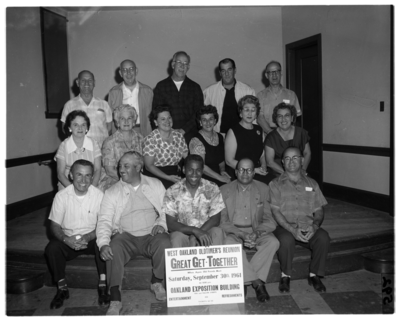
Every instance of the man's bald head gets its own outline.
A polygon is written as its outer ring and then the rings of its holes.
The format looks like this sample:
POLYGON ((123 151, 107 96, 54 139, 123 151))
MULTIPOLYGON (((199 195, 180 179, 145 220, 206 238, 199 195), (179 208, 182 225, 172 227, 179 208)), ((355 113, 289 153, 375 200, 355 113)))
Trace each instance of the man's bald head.
POLYGON ((78 79, 79 81, 82 77, 82 76, 87 74, 91 76, 94 82, 95 79, 93 73, 87 70, 82 70, 78 75, 78 79))
POLYGON ((123 61, 120 64, 120 70, 124 68, 128 68, 133 66, 136 70, 136 65, 134 61, 127 59, 123 61))
POLYGON ((301 152, 299 148, 295 147, 288 147, 288 149, 287 147, 283 153, 282 158, 283 158, 288 155, 286 155, 288 151, 293 152, 293 155, 301 156, 301 152))
POLYGON ((245 159, 241 159, 237 164, 237 169, 239 169, 244 166, 247 168, 249 167, 250 168, 254 169, 254 164, 252 160, 247 158, 243 158, 245 159))

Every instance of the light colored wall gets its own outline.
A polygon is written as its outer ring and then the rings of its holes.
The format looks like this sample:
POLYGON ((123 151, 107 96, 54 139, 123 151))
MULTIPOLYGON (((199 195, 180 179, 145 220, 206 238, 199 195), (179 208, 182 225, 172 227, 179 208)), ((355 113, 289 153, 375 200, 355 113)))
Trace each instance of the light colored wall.
MULTIPOLYGON (((322 49, 323 117, 323 143, 330 144, 382 147, 390 147, 390 6, 319 6, 315 7, 282 7, 283 45, 284 45, 321 33, 322 49), (385 101, 385 112, 379 112, 379 101, 385 101)), ((363 155, 352 155, 336 153, 324 153, 324 182, 373 191, 379 193, 389 194, 389 165, 384 158, 370 157, 363 155), (375 169, 380 172, 368 172, 375 169), (358 168, 353 168, 356 161, 358 168), (335 166, 339 168, 329 168, 335 166)))
MULTIPOLYGON (((41 48, 40 21, 39 8, 7 8, 6 19, 7 87, 7 151, 6 158, 9 159, 53 152, 57 149, 60 142, 56 129, 57 119, 45 119, 46 108, 41 48)), ((53 190, 51 179, 51 172, 49 167, 43 166, 39 167, 37 163, 7 169, 7 204, 25 199, 48 192, 53 190)))
POLYGON ((237 79, 251 85, 257 92, 265 88, 261 81, 263 69, 270 59, 283 59, 281 7, 246 7, 244 8, 213 8, 133 9, 110 11, 69 12, 68 17, 69 21, 68 25, 70 78, 75 78, 80 70, 87 69, 93 71, 96 78, 95 94, 103 99, 111 87, 115 85, 115 71, 123 59, 130 58, 135 61, 139 69, 138 80, 154 88, 157 82, 168 76, 167 69, 174 53, 179 50, 185 50, 192 58, 191 67, 187 75, 204 88, 216 81, 214 71, 221 59, 229 57, 235 60, 237 68, 237 79))
POLYGON ((368 191, 385 195, 389 195, 389 181, 379 181, 381 180, 389 180, 389 169, 388 167, 390 162, 388 157, 374 156, 345 153, 331 152, 326 151, 323 153, 324 165, 323 172, 324 176, 330 180, 329 183, 368 191))

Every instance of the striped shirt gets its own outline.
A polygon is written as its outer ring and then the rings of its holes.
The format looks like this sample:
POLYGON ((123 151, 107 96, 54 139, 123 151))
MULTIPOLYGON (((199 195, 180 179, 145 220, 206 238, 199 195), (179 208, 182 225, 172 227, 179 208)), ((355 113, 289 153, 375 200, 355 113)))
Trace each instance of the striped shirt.
MULTIPOLYGON (((82 148, 78 149, 74 141, 72 135, 60 144, 54 160, 61 160, 65 161, 66 166, 64 175, 68 178, 69 173, 72 165, 76 160, 83 159, 94 163, 94 161, 97 157, 101 157, 101 152, 99 147, 97 143, 90 138, 85 136, 82 148)), ((62 183, 59 183, 59 189, 63 188, 62 183)))
POLYGON ((83 235, 93 231, 96 227, 98 214, 100 211, 100 207, 104 194, 98 189, 91 185, 83 199, 79 199, 75 192, 74 187, 72 184, 57 193, 54 199, 49 217, 50 220, 60 225, 64 233, 68 236, 79 234, 83 235))
POLYGON ((111 109, 106 101, 100 99, 93 96, 93 97, 89 105, 86 104, 79 94, 78 96, 68 101, 65 105, 63 109, 61 117, 61 121, 65 123, 67 115, 71 112, 75 110, 80 110, 86 112, 90 120, 90 129, 87 135, 96 141, 101 147, 104 140, 109 136, 107 127, 107 123, 112 122, 112 114, 111 109))
POLYGON ((327 202, 320 189, 316 181, 302 174, 299 180, 296 184, 290 180, 286 172, 280 176, 271 181, 269 185, 270 189, 270 206, 278 208, 289 224, 296 225, 299 223, 305 223, 312 224, 313 220, 313 213, 318 209, 327 204, 327 202))
POLYGON ((276 127, 276 124, 272 121, 273 109, 279 104, 283 102, 287 104, 295 106, 297 112, 297 116, 303 115, 302 113, 298 99, 294 91, 285 88, 281 85, 279 90, 277 94, 274 93, 271 87, 268 87, 257 94, 257 98, 259 99, 261 109, 260 110, 260 116, 262 115, 271 127, 276 127))

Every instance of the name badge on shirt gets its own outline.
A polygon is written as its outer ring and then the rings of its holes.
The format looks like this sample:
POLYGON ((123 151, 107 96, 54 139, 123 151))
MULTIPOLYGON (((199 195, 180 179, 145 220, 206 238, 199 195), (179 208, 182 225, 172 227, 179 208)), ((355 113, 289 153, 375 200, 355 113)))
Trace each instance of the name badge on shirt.
POLYGON ((312 192, 313 190, 313 188, 311 187, 305 187, 305 190, 308 191, 312 192))
POLYGON ((284 99, 283 98, 283 102, 286 104, 290 104, 290 100, 284 99))

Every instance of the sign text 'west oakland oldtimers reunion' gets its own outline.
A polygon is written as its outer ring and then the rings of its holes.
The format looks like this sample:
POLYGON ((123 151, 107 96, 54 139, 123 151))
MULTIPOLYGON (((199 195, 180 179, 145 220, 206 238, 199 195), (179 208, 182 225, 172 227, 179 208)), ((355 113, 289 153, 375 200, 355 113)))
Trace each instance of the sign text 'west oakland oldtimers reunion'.
POLYGON ((238 303, 244 303, 244 295, 242 257, 241 251, 243 247, 238 244, 235 245, 166 249, 166 275, 167 297, 168 307, 238 303))

